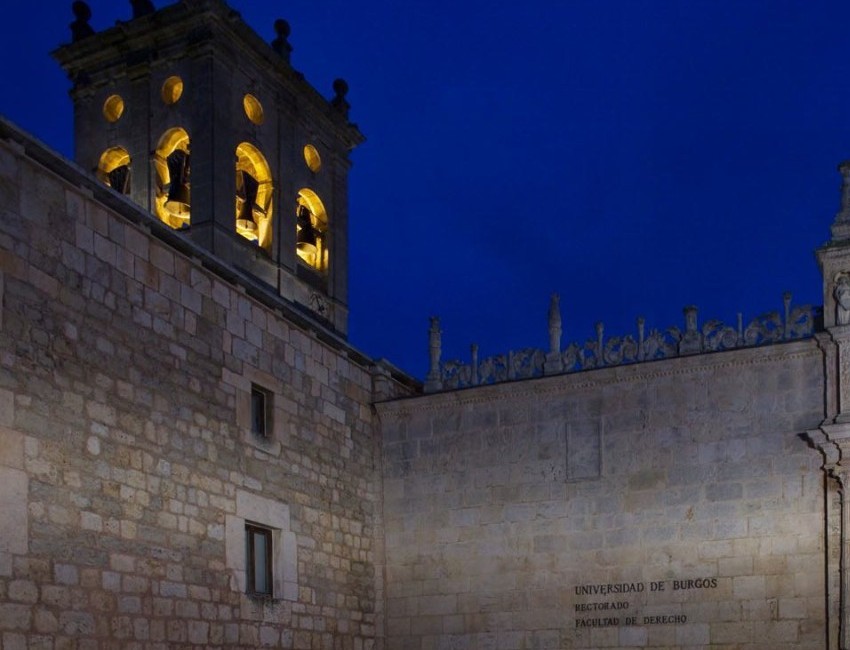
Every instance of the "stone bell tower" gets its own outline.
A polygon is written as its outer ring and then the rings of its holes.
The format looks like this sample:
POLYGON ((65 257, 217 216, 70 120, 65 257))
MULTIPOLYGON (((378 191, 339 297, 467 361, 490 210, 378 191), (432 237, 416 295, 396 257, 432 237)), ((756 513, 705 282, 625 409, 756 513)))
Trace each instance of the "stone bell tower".
POLYGON ((350 151, 364 140, 357 127, 348 121, 347 84, 337 79, 331 100, 324 99, 289 63, 288 24, 282 20, 275 21, 276 39, 267 44, 222 0, 181 0, 156 11, 151 0, 131 0, 132 18, 98 34, 89 26, 90 10, 83 1, 73 2, 72 42, 52 53, 73 81, 76 161, 107 184, 153 213, 164 225, 181 232, 236 268, 254 277, 264 287, 299 305, 343 336, 347 330, 347 179, 350 151))

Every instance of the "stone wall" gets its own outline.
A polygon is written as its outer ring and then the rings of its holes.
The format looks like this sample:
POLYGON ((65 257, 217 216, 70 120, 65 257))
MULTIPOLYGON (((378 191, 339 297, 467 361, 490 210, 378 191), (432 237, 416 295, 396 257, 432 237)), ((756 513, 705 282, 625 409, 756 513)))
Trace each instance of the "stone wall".
POLYGON ((825 508, 833 508, 825 492, 821 457, 800 436, 824 421, 823 355, 814 339, 756 349, 716 353, 463 390, 377 405, 384 433, 384 514, 386 527, 388 646, 400 649, 671 647, 684 648, 826 648, 828 612, 838 611, 832 584, 826 600, 825 508))
POLYGON ((837 397, 824 386, 837 354, 828 337, 473 388, 402 400, 416 386, 389 365, 374 362, 237 268, 227 265, 0 120, 0 648, 74 650, 196 648, 471 649, 645 647, 836 648, 838 514, 833 486, 819 470, 824 459, 800 437, 836 414, 837 397), (274 531, 274 597, 246 596, 245 524, 260 524, 274 531), (251 386, 260 385, 272 396, 271 433, 264 439, 250 432, 251 386))
MULTIPOLYGON (((267 300, 260 286, 227 267, 3 122, 0 132, 0 500, 0 646, 6 650, 78 648, 359 648, 380 647, 383 578, 375 548, 380 521, 380 461, 371 407, 374 370, 369 360, 319 326, 313 327, 282 301, 267 300), (245 595, 245 521, 267 525, 275 534, 274 598, 245 595), (272 427, 267 440, 250 431, 250 390, 253 382, 272 393, 272 427)), ((398 381, 382 369, 384 391, 398 389, 398 381)))

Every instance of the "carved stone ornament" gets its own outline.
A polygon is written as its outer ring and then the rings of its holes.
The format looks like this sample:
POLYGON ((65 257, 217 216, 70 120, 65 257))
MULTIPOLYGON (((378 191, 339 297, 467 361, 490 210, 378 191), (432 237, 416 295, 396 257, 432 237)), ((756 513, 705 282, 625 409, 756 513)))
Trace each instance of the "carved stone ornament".
POLYGON ((850 324, 850 273, 846 272, 841 272, 835 275, 833 293, 836 303, 836 325, 845 325, 850 324))
MULTIPOLYGON (((426 378, 425 392, 487 384, 548 375, 569 373, 687 355, 766 345, 787 341, 805 339, 813 336, 816 322, 821 316, 820 309, 808 305, 792 306, 791 295, 787 292, 783 297, 783 309, 757 316, 745 327, 742 313, 737 314, 737 328, 717 320, 709 320, 700 326, 697 308, 692 306, 684 308, 685 329, 674 326, 662 331, 653 328, 647 333, 645 319, 637 318, 637 339, 631 334, 607 338, 603 323, 596 324, 596 339, 587 341, 584 345, 574 342, 561 349, 561 326, 557 295, 550 300, 549 323, 549 352, 531 348, 479 358, 477 346, 473 346, 471 363, 456 359, 442 361, 441 333, 438 320, 432 318, 430 331, 430 369, 426 378)), ((836 275, 835 286, 839 324, 850 324, 850 271, 836 275)), ((845 376, 850 377, 850 344, 847 348, 845 376)), ((850 403, 850 391, 846 402, 850 403)))
POLYGON ((329 311, 327 301, 320 294, 313 292, 310 296, 310 307, 319 315, 327 317, 329 311))

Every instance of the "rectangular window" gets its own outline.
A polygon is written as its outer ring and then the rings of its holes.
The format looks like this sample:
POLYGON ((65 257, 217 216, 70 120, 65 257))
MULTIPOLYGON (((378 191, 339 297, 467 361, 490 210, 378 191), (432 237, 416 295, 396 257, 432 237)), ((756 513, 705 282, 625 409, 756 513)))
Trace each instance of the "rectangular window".
POLYGON ((259 386, 252 384, 251 391, 251 429, 253 434, 263 438, 268 437, 270 429, 271 420, 270 416, 271 398, 269 392, 259 386))
POLYGON ((272 530, 250 524, 246 524, 245 529, 246 533, 247 573, 247 594, 273 596, 272 545, 272 530))

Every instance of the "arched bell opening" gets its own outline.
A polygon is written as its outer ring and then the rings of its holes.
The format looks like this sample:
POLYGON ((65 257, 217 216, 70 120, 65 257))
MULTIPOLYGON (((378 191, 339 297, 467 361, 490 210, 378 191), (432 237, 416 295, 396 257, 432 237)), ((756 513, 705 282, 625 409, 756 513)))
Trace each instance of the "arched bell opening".
POLYGON ((97 169, 97 176, 108 186, 122 194, 129 194, 130 190, 131 175, 130 164, 130 156, 128 151, 122 147, 111 147, 103 152, 100 158, 97 169))
POLYGON ((244 141, 236 147, 236 187, 235 224, 236 232, 250 241, 255 241, 260 248, 270 252, 272 243, 273 187, 269 165, 264 157, 256 147, 244 141))
POLYGON ((298 191, 296 210, 296 252, 301 261, 316 271, 323 272, 327 271, 328 259, 327 241, 328 217, 322 202, 316 193, 309 189, 304 188, 298 191))
POLYGON ((157 184, 155 199, 155 212, 161 220, 174 228, 180 228, 190 224, 191 200, 189 135, 183 128, 176 127, 166 131, 160 139, 154 154, 154 165, 156 170, 157 184))

